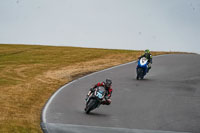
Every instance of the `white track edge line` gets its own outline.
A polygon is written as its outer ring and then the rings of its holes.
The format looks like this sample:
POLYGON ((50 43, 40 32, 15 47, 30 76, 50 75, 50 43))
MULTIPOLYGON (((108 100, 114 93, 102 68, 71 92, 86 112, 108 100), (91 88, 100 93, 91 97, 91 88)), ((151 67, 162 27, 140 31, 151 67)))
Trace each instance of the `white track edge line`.
POLYGON ((106 129, 104 130, 109 129, 115 130, 116 129, 122 130, 126 131, 124 130, 134 131, 139 133, 143 133, 141 131, 145 132, 146 133, 150 132, 154 133, 152 132, 159 133, 192 133, 190 132, 172 131, 155 130, 140 129, 125 128, 119 127, 107 127, 95 126, 81 125, 69 124, 55 123, 49 123, 47 124, 53 125, 68 126, 68 127, 77 128, 77 127, 82 128, 91 128, 96 129, 94 128, 99 129, 106 129))

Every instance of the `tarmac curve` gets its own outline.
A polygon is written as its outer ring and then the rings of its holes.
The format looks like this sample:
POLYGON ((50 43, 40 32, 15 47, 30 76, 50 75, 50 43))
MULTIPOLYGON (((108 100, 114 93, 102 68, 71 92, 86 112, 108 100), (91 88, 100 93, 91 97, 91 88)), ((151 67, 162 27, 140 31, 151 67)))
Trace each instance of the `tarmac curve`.
POLYGON ((153 61, 152 68, 145 78, 142 80, 136 80, 136 67, 137 63, 135 61, 88 75, 73 81, 60 88, 48 101, 43 110, 41 126, 45 133, 102 133, 100 132, 109 133, 120 133, 124 132, 129 133, 184 133, 188 132, 193 133, 200 133, 200 55, 196 54, 174 54, 170 55, 166 55, 153 57, 153 61), (113 86, 112 102, 110 106, 103 106, 93 111, 88 116, 84 111, 85 103, 84 99, 90 87, 91 87, 98 82, 106 79, 107 78, 113 79, 113 86))

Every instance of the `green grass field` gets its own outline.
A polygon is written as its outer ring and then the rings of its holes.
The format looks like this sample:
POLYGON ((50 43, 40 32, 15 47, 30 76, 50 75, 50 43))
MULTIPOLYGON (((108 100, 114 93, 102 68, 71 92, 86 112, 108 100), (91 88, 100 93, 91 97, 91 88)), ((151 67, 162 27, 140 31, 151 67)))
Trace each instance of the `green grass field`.
MULTIPOLYGON (((11 133, 38 133, 42 132, 40 128, 40 117, 42 109, 49 97, 60 87, 66 83, 79 77, 89 73, 101 70, 106 68, 135 60, 143 53, 143 51, 125 50, 98 49, 90 48, 68 47, 43 46, 37 45, 16 45, 0 44, 0 132, 11 133)), ((168 54, 173 52, 152 52, 153 55, 168 54)))

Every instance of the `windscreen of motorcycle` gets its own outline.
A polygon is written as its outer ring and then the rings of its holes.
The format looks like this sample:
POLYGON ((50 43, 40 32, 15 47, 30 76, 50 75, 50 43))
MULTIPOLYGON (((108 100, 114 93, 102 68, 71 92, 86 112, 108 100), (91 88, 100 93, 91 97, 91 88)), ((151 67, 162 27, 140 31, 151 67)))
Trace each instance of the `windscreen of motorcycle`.
POLYGON ((147 64, 147 59, 144 57, 140 59, 140 63, 142 66, 147 64))

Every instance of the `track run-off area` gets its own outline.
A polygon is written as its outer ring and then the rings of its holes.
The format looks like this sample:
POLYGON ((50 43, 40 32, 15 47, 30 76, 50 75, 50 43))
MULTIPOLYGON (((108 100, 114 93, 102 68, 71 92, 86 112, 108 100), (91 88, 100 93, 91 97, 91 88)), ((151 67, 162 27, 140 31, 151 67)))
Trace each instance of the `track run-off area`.
POLYGON ((200 55, 196 54, 174 54, 172 55, 166 55, 153 57, 153 61, 152 68, 149 73, 145 76, 144 80, 136 80, 136 69, 137 63, 136 61, 114 67, 98 72, 93 73, 73 81, 60 88, 48 101, 43 110, 42 115, 42 121, 41 126, 44 132, 49 133, 115 133, 181 133, 200 133, 200 55), (104 81, 107 78, 112 79, 113 83, 112 87, 113 91, 111 98, 112 102, 110 106, 102 105, 87 115, 84 111, 86 95, 91 87, 98 82, 104 81))

